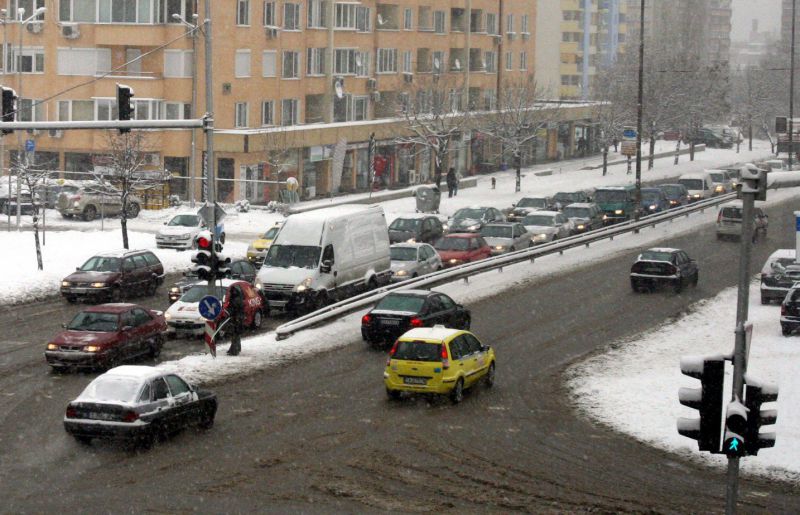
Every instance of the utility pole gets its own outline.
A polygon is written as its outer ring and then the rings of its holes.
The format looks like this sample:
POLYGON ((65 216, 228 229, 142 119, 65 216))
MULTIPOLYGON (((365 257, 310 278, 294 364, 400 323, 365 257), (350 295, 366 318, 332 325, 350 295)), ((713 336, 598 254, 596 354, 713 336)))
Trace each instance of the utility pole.
MULTIPOLYGON (((0 56, 3 60, 2 68, 4 74, 8 74, 8 58, 7 51, 8 47, 7 42, 7 26, 8 22, 7 11, 6 9, 0 9, 0 16, 2 16, 3 32, 3 49, 0 56)), ((9 166, 8 171, 8 188, 7 211, 7 228, 10 233, 11 230, 11 211, 10 207, 11 191, 11 171, 9 166)), ((5 134, 0 133, 0 175, 2 175, 2 171, 5 166, 5 134)))
MULTIPOLYGON (((180 15, 176 13, 172 15, 173 19, 177 20, 190 29, 192 41, 192 74, 191 111, 190 115, 193 120, 197 117, 197 95, 198 75, 197 36, 197 31, 199 30, 198 19, 199 15, 196 11, 192 16, 192 23, 189 22, 180 15)), ((197 133, 196 128, 192 128, 191 133, 191 144, 189 174, 188 195, 190 203, 190 207, 195 208, 195 184, 197 161, 197 133)))
POLYGON ((635 220, 639 221, 640 217, 641 197, 641 169, 642 147, 642 128, 643 106, 643 80, 644 46, 645 10, 645 0, 641 0, 639 46, 638 92, 637 111, 637 137, 636 146, 637 150, 636 157, 636 176, 635 187, 636 191, 635 220))
MULTIPOLYGON (((205 70, 206 118, 205 134, 206 138, 206 152, 205 167, 208 195, 207 204, 211 206, 211 262, 215 261, 215 249, 217 238, 216 193, 214 162, 214 150, 213 146, 214 130, 213 85, 212 65, 213 61, 212 50, 212 28, 210 0, 205 0, 204 5, 204 32, 205 54, 204 58, 205 70)), ((214 283, 213 273, 209 280, 209 287, 213 287, 214 283)))
POLYGON ((794 73, 795 51, 795 39, 796 17, 796 0, 792 0, 792 16, 790 46, 790 84, 789 107, 789 118, 788 122, 789 140, 788 165, 790 171, 792 168, 792 162, 794 150, 793 121, 794 95, 794 73))

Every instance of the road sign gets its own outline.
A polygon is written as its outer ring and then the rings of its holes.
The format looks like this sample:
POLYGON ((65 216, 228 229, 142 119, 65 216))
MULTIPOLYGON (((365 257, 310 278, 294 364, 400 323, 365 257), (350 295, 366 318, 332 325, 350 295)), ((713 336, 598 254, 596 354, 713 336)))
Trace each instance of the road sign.
POLYGON ((218 317, 222 310, 221 301, 214 296, 209 295, 201 298, 199 305, 199 312, 202 317, 208 320, 214 320, 218 317))
POLYGON ((623 139, 628 140, 636 140, 637 136, 637 132, 635 128, 631 127, 625 127, 623 130, 623 139))
POLYGON ((31 139, 27 139, 25 142, 25 151, 28 152, 34 152, 35 150, 35 141, 31 139))
POLYGON ((198 211, 197 214, 202 218, 206 225, 210 227, 212 224, 212 215, 214 215, 216 219, 216 224, 219 225, 226 214, 226 213, 216 202, 212 208, 212 206, 206 202, 198 211))
POLYGON ((624 140, 619 143, 621 143, 620 154, 627 156, 636 156, 637 152, 637 145, 635 140, 631 141, 632 140, 624 140))

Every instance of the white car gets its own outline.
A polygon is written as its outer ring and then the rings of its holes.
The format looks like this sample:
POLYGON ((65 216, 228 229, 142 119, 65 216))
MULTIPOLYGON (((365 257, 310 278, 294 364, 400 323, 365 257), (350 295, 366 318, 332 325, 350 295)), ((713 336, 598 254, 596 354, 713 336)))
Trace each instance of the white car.
POLYGON ((186 336, 199 336, 204 334, 206 321, 199 313, 199 303, 202 298, 208 295, 213 295, 223 302, 226 288, 238 280, 224 279, 216 284, 213 290, 209 289, 208 284, 204 281, 200 281, 191 287, 175 302, 165 311, 164 316, 167 323, 167 337, 186 336))
POLYGON ((485 224, 481 229, 481 234, 490 247, 492 255, 498 255, 530 247, 533 243, 532 238, 532 234, 528 233, 523 225, 519 223, 506 222, 502 223, 485 224))
MULTIPOLYGON (((159 229, 155 236, 157 248, 168 248, 182 250, 186 250, 194 248, 196 238, 200 231, 208 229, 200 216, 195 213, 182 213, 174 216, 169 222, 165 222, 163 227, 159 229)), ((220 224, 217 228, 217 238, 224 244, 225 236, 224 230, 220 224)))
POLYGON ((391 245, 390 250, 392 278, 390 279, 394 282, 402 281, 414 277, 427 274, 442 269, 442 264, 441 259, 436 251, 431 245, 423 243, 400 243, 391 245))
POLYGON ((535 211, 525 216, 521 222, 527 231, 532 234, 532 240, 534 244, 539 244, 553 241, 557 239, 566 237, 573 233, 573 224, 562 212, 548 211, 535 211))

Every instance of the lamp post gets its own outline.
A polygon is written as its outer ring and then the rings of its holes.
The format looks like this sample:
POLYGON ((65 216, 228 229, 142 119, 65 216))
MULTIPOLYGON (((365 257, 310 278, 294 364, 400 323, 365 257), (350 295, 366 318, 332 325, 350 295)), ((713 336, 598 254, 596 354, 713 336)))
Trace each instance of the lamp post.
MULTIPOLYGON (((0 15, 3 27, 3 49, 1 53, 3 61, 3 74, 6 75, 8 71, 7 40, 7 33, 6 29, 8 21, 7 16, 8 11, 5 9, 0 9, 0 15)), ((11 191, 11 171, 9 166, 7 177, 8 177, 8 195, 6 203, 7 219, 7 229, 9 233, 11 229, 11 211, 10 207, 11 191)), ((5 166, 4 156, 5 152, 5 134, 0 134, 0 175, 2 175, 2 171, 5 166)))
MULTIPOLYGON (((17 9, 18 31, 18 50, 15 65, 16 65, 18 105, 16 110, 17 114, 17 119, 21 119, 23 99, 22 88, 21 63, 23 36, 23 28, 29 23, 33 21, 46 11, 46 7, 38 7, 28 18, 24 18, 25 12, 25 8, 21 7, 17 9)), ((16 226, 19 231, 21 222, 21 202, 20 198, 21 186, 21 180, 19 174, 17 176, 17 192, 16 226)), ((21 133, 18 132, 19 149, 18 152, 18 162, 25 151, 21 133)), ((31 117, 33 121, 33 105, 31 102, 31 117)), ((32 66, 36 65, 32 61, 32 66)), ((30 192, 32 196, 35 192, 30 192)))
POLYGON ((636 221, 640 220, 641 196, 641 183, 642 133, 643 101, 643 76, 644 54, 644 34, 645 12, 645 0, 641 0, 639 47, 638 91, 637 112, 636 172, 635 191, 636 189, 636 203, 634 211, 636 221))
MULTIPOLYGON (((177 13, 172 15, 173 19, 177 20, 190 29, 192 41, 192 81, 191 104, 191 118, 196 118, 197 90, 197 65, 198 61, 196 44, 197 32, 200 29, 197 22, 199 16, 196 12, 192 15, 193 23, 189 22, 177 13)), ((191 145, 189 177, 189 189, 188 194, 191 208, 195 208, 195 188, 196 166, 197 128, 191 128, 191 145)))
POLYGON ((792 170, 792 159, 794 150, 793 123, 794 99, 794 73, 795 51, 796 8, 796 0, 792 0, 792 22, 791 24, 790 73, 789 117, 788 121, 789 141, 788 164, 788 169, 792 170))

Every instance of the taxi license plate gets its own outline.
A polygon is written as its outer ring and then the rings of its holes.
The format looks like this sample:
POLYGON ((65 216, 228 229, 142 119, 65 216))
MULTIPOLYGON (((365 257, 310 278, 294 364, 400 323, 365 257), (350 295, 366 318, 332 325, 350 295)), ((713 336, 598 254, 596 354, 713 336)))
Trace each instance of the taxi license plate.
POLYGON ((407 384, 421 385, 425 385, 427 381, 426 378, 420 377, 404 377, 404 383, 407 384))
POLYGON ((381 320, 381 325, 388 326, 398 326, 400 322, 399 320, 388 319, 385 319, 381 320))

